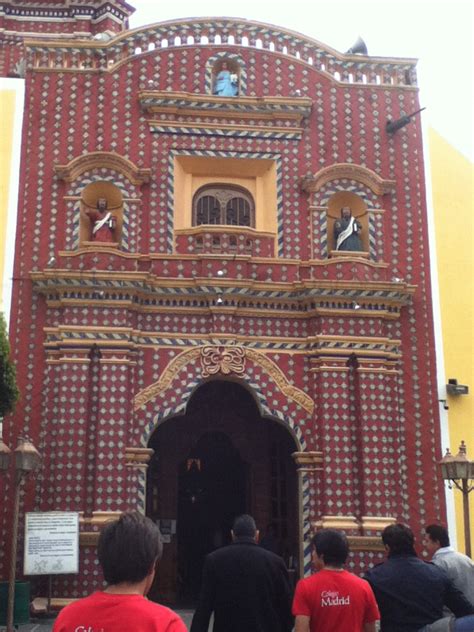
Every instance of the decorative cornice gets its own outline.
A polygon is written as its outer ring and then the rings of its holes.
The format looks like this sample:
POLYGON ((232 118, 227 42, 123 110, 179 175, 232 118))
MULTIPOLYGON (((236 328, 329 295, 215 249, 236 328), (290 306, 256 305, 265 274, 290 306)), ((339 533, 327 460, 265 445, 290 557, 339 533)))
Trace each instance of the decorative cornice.
MULTIPOLYGON (((359 85, 363 89, 370 89, 372 85, 382 86, 387 90, 416 90, 415 59, 381 58, 344 54, 302 34, 272 25, 259 22, 232 18, 214 17, 197 19, 182 19, 164 22, 124 32, 105 43, 88 41, 68 43, 69 49, 64 51, 68 67, 77 72, 82 72, 84 60, 75 54, 79 50, 84 51, 89 61, 104 70, 113 71, 117 66, 142 55, 155 56, 168 55, 170 50, 183 49, 188 51, 195 47, 201 50, 218 49, 226 54, 237 51, 244 45, 256 54, 289 59, 293 64, 304 65, 335 83, 359 85), (215 44, 216 36, 221 38, 222 46, 215 44), (149 43, 155 43, 155 50, 149 51, 149 43)), ((64 59, 59 57, 51 69, 47 55, 56 47, 66 48, 62 42, 46 44, 40 40, 27 42, 31 51, 40 52, 40 57, 35 62, 35 68, 64 72, 64 59)))
POLYGON ((237 113, 253 119, 272 120, 292 120, 300 124, 302 120, 310 115, 312 104, 312 99, 305 97, 253 97, 241 96, 232 98, 181 92, 153 91, 139 91, 138 98, 141 106, 146 113, 151 114, 159 113, 176 114, 183 116, 189 115, 195 117, 198 112, 200 117, 211 117, 234 118, 237 113))
MULTIPOLYGON (((396 518, 384 516, 379 517, 373 516, 364 516, 360 521, 354 516, 323 516, 321 520, 317 521, 313 525, 315 529, 329 528, 343 530, 364 532, 371 531, 381 531, 387 526, 396 522, 396 518)), ((356 551, 363 551, 367 550, 380 551, 384 551, 384 546, 380 536, 354 535, 347 534, 351 550, 356 551)))
MULTIPOLYGON (((199 236, 207 234, 220 234, 224 232, 229 234, 233 234, 237 235, 241 234, 256 238, 275 238, 276 234, 271 232, 261 231, 254 228, 243 226, 233 226, 227 225, 224 227, 221 225, 199 225, 191 228, 175 229, 173 233, 177 236, 199 236)), ((246 255, 245 258, 251 258, 251 255, 246 255)), ((189 256, 195 258, 194 254, 189 256)), ((221 254, 217 255, 221 259, 221 254)), ((179 257, 181 260, 181 255, 179 257)))
POLYGON ((150 119, 148 123, 153 133, 172 133, 220 136, 256 137, 266 137, 286 139, 299 139, 302 134, 302 121, 311 114, 312 99, 304 97, 220 97, 181 92, 141 91, 138 96, 142 109, 151 116, 166 115, 167 119, 150 119), (236 117, 242 122, 236 123, 236 117), (196 123, 197 114, 200 122, 196 123))
POLYGON ((349 547, 352 552, 384 552, 385 548, 383 543, 380 537, 376 536, 357 536, 349 535, 347 539, 348 539, 349 547))
POLYGON ((390 192, 395 188, 396 182, 392 180, 382 179, 377 173, 366 167, 350 163, 338 163, 322 169, 314 175, 308 175, 302 178, 301 183, 301 188, 306 192, 318 192, 326 183, 339 179, 346 179, 353 180, 365 185, 369 188, 377 195, 383 195, 390 192))
POLYGON ((325 358, 334 356, 349 355, 355 354, 359 358, 368 357, 372 360, 378 358, 382 359, 397 360, 400 356, 400 351, 401 341, 392 339, 379 337, 349 336, 330 336, 318 335, 311 340, 310 348, 313 362, 318 362, 320 358, 325 358))
POLYGON ((135 12, 135 8, 123 0, 104 0, 100 2, 97 0, 83 0, 79 3, 71 3, 69 0, 61 2, 46 2, 42 3, 34 0, 23 0, 20 2, 9 0, 4 0, 0 5, 0 10, 6 15, 10 17, 27 17, 33 19, 40 17, 49 17, 54 18, 78 15, 82 17, 88 15, 91 17, 96 17, 113 9, 118 10, 128 16, 135 12))
POLYGON ((327 528, 345 530, 359 530, 360 526, 358 521, 355 516, 338 516, 324 515, 321 520, 317 521, 314 525, 317 529, 327 528))
POLYGON ((147 465, 151 458, 154 453, 154 450, 150 448, 136 447, 129 447, 125 449, 125 455, 126 465, 134 467, 143 467, 147 465))
POLYGON ((297 466, 301 469, 322 470, 323 461, 323 452, 319 451, 309 451, 305 452, 295 452, 291 455, 295 462, 297 466))
POLYGON ((209 136, 227 137, 228 136, 242 138, 262 138, 276 140, 298 140, 302 137, 303 127, 287 127, 270 125, 262 126, 246 124, 227 124, 211 122, 205 122, 197 124, 193 121, 188 123, 176 120, 169 120, 165 121, 161 120, 148 120, 151 133, 209 136))
POLYGON ((131 161, 114 152, 97 151, 84 154, 73 159, 67 165, 56 165, 54 169, 59 179, 69 182, 73 182, 81 175, 85 172, 95 169, 102 168, 110 169, 119 172, 131 182, 136 185, 141 185, 150 181, 151 170, 139 168, 131 161))
POLYGON ((197 307, 208 308, 217 294, 222 294, 222 308, 242 308, 286 311, 303 314, 309 317, 322 310, 354 310, 354 302, 360 307, 359 314, 363 311, 378 314, 384 311, 396 311, 409 303, 416 287, 405 283, 313 280, 290 283, 257 282, 252 279, 189 278, 185 279, 164 278, 145 272, 74 271, 53 268, 30 273, 36 291, 48 296, 48 301, 55 297, 62 300, 97 299, 124 301, 134 300, 135 310, 144 307, 154 308, 161 305, 173 308, 185 308, 191 311, 197 307))
POLYGON ((86 517, 81 512, 79 519, 79 523, 81 527, 96 526, 100 527, 112 520, 118 519, 122 514, 121 512, 113 511, 93 511, 92 516, 86 517))
POLYGON ((361 521, 363 530, 366 531, 382 531, 388 526, 396 523, 396 518, 389 516, 363 516, 361 521))
POLYGON ((79 545, 82 547, 94 547, 98 545, 100 535, 100 531, 84 531, 79 533, 79 545))
MULTIPOLYGON (((49 307, 72 305, 128 308, 138 313, 209 314, 218 310, 222 314, 246 317, 267 315, 310 319, 319 316, 345 316, 357 313, 357 317, 391 320, 398 319, 402 308, 409 304, 416 288, 403 282, 380 282, 311 280, 274 283, 256 281, 252 278, 234 279, 190 277, 184 278, 167 278, 144 271, 85 271, 52 268, 30 273, 35 291, 45 296, 49 307)), ((112 249, 109 256, 112 262, 116 252, 112 249)))

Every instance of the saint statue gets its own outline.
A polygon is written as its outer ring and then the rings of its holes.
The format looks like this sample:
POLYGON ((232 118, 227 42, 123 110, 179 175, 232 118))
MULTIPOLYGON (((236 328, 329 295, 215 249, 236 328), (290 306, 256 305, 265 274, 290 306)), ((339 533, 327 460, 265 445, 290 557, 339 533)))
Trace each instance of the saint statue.
POLYGON ((363 227, 358 220, 352 216, 352 213, 350 207, 343 207, 341 210, 341 219, 336 221, 334 225, 334 236, 336 244, 335 250, 340 251, 364 251, 359 233, 363 227))
POLYGON ((236 96, 238 93, 238 75, 229 71, 226 62, 222 62, 222 66, 215 79, 213 94, 220 96, 236 96))
POLYGON ((108 207, 107 198, 98 198, 95 209, 86 206, 85 213, 89 219, 91 224, 90 241, 112 243, 117 241, 116 236, 116 227, 117 223, 116 218, 111 212, 107 210, 108 207))

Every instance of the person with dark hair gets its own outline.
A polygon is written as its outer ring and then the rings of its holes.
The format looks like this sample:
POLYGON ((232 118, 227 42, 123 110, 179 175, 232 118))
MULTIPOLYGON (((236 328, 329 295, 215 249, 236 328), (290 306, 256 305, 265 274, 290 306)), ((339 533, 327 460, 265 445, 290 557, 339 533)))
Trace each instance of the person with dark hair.
POLYGON ((105 525, 99 537, 98 550, 98 557, 107 585, 105 589, 70 604, 59 613, 53 628, 53 632, 76 632, 80 630, 95 630, 103 632, 180 632, 186 632, 186 626, 177 614, 165 607, 147 600, 145 596, 151 587, 162 548, 159 529, 151 520, 136 512, 123 513, 120 518, 105 525))
POLYGON ((450 545, 450 541, 447 529, 441 525, 435 524, 430 524, 425 529, 425 535, 424 544, 426 549, 432 556, 432 563, 443 569, 453 583, 464 595, 471 604, 474 605, 474 562, 467 556, 454 550, 450 545))
POLYGON ((398 523, 386 527, 382 533, 382 541, 387 551, 390 551, 390 555, 403 555, 416 556, 416 552, 414 546, 415 539, 412 531, 408 526, 398 523))
POLYGON ((252 516, 245 514, 235 519, 231 533, 232 543, 213 552, 207 556, 204 566, 201 591, 197 608, 192 621, 191 632, 208 632, 211 613, 214 612, 214 621, 213 632, 290 632, 293 627, 293 619, 291 613, 291 591, 286 567, 281 557, 257 545, 259 534, 252 516))
POLYGON ((410 528, 402 524, 392 524, 385 528, 382 534, 382 539, 388 556, 386 561, 367 571, 365 577, 372 587, 381 613, 381 632, 474 632, 474 609, 464 596, 453 584, 443 570, 430 563, 425 563, 417 557, 414 547, 414 535, 410 528), (443 606, 447 606, 455 616, 443 617, 443 606))
POLYGON ((318 572, 308 578, 302 579, 297 584, 292 609, 296 619, 295 632, 332 632, 338 630, 346 632, 375 632, 376 622, 380 617, 377 605, 372 590, 366 581, 357 577, 343 568, 349 553, 349 548, 346 536, 341 532, 331 529, 323 529, 314 536, 312 542, 312 553, 314 566, 318 572))

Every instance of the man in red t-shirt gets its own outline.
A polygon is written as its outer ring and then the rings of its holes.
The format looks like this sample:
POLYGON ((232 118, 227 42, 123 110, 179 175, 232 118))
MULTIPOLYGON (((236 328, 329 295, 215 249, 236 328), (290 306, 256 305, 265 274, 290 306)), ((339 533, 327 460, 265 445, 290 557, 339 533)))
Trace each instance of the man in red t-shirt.
POLYGON ((337 530, 325 529, 316 533, 313 539, 313 563, 318 572, 310 577, 299 581, 296 588, 292 610, 295 617, 295 632, 376 632, 376 622, 380 617, 375 598, 369 583, 343 569, 349 552, 347 537, 337 530))
POLYGON ((54 624, 52 632, 187 632, 186 625, 176 613, 158 604, 148 601, 145 597, 153 582, 156 563, 160 556, 162 547, 158 527, 149 519, 136 512, 123 514, 119 519, 106 525, 100 535, 98 546, 98 556, 107 584, 106 588, 71 604, 61 611, 54 624))

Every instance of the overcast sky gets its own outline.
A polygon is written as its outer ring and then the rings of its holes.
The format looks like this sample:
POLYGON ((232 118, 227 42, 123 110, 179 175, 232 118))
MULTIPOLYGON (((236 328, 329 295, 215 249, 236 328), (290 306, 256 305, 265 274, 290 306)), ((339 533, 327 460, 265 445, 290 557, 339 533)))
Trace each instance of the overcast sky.
POLYGON ((252 19, 297 31, 343 52, 349 48, 360 34, 367 44, 369 55, 393 57, 414 57, 419 59, 418 74, 421 93, 419 102, 428 109, 422 114, 427 122, 473 161, 473 91, 474 57, 473 38, 474 2, 470 0, 329 0, 240 0, 233 4, 215 0, 177 0, 167 3, 157 0, 129 0, 137 10, 131 19, 131 28, 177 18, 219 16, 252 19))

